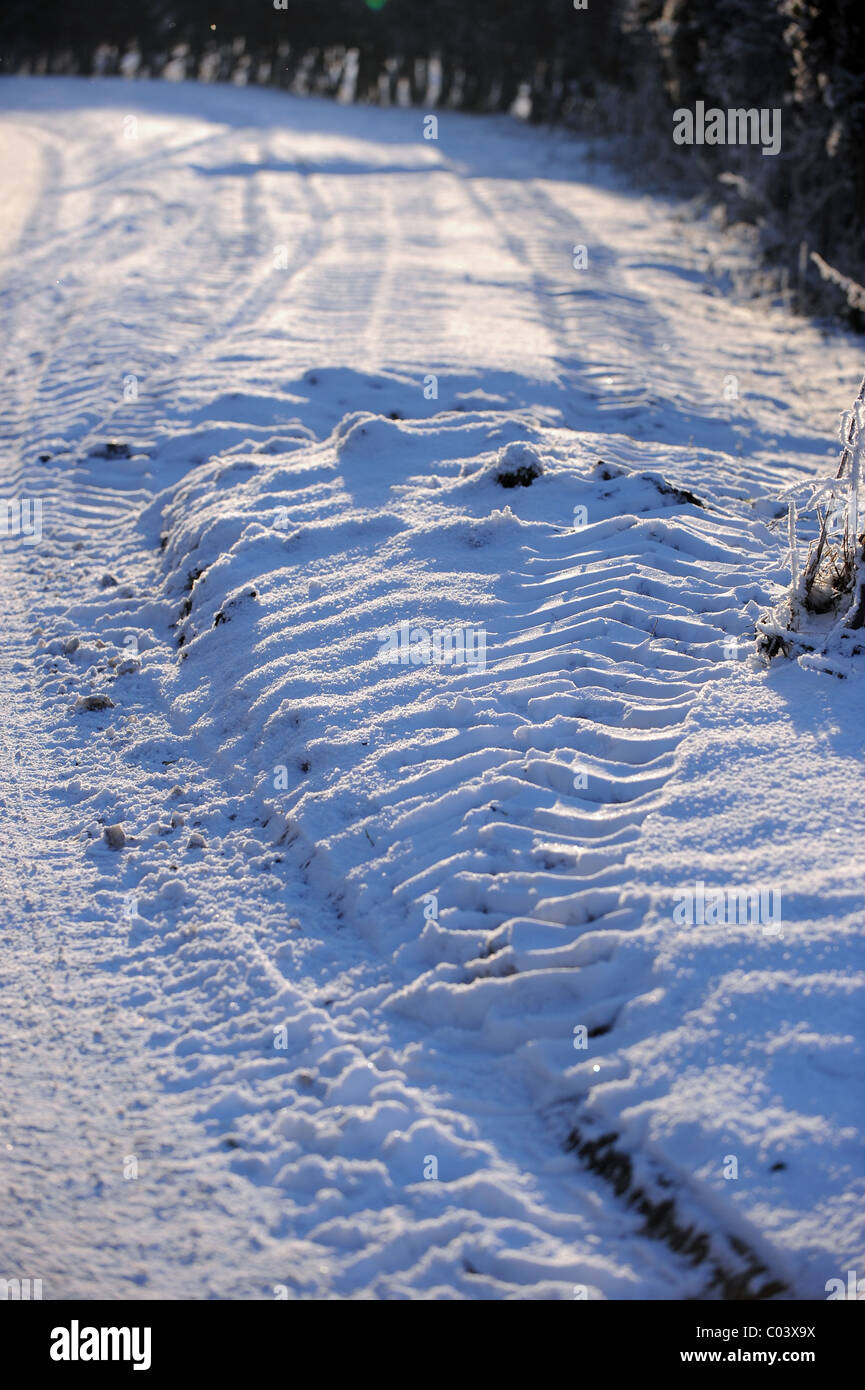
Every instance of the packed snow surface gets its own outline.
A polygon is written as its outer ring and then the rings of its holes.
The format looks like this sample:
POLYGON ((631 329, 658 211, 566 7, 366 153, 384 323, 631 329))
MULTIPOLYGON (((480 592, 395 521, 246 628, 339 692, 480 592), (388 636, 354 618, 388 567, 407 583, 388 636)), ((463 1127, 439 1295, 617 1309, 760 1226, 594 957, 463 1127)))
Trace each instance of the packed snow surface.
POLYGON ((865 1265, 862 1054, 865 784, 862 664, 843 677, 754 656, 754 623, 790 581, 783 490, 833 469, 837 413, 856 392, 861 348, 851 339, 716 291, 727 251, 714 228, 629 189, 569 139, 499 120, 440 114, 438 141, 424 140, 423 112, 348 108, 262 90, 105 80, 5 79, 0 87, 3 497, 42 506, 0 539, 5 654, 0 675, 3 1085, 0 1089, 0 1276, 42 1278, 45 1298, 607 1298, 825 1297, 826 1282, 865 1265))

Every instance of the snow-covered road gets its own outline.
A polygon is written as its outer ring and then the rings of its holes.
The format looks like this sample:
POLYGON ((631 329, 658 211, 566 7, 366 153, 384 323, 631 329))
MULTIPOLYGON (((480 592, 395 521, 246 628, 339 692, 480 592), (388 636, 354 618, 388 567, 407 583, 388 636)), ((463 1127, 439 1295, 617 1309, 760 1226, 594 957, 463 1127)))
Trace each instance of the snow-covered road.
POLYGON ((41 536, 0 537, 2 801, 0 1277, 42 1278, 46 1297, 709 1298, 767 1293, 812 1298, 864 1258, 862 869, 849 850, 865 827, 861 684, 751 658, 754 620, 788 581, 782 489, 832 467, 837 412, 857 386, 860 348, 848 337, 713 294, 705 273, 728 255, 715 231, 625 187, 572 141, 502 120, 440 114, 437 140, 424 140, 423 112, 348 108, 259 89, 8 78, 0 88, 3 497, 42 503, 41 536), (673 908, 698 883, 765 896, 747 920, 690 925, 673 908), (463 664, 426 660, 424 631, 476 640, 463 664), (386 632, 411 645, 405 662, 380 660, 386 632))

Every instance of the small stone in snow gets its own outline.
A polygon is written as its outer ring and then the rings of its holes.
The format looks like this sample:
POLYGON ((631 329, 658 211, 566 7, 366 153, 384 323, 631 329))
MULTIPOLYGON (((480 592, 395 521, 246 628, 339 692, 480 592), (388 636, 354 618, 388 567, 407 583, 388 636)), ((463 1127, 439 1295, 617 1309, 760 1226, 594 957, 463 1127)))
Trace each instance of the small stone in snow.
POLYGON ((113 850, 120 850, 126 845, 126 837, 123 828, 119 823, 111 826, 106 827, 104 831, 104 837, 109 847, 113 850))
POLYGON ((101 586, 103 589, 116 586, 118 582, 116 578, 107 572, 102 575, 100 582, 101 586))
POLYGON ((193 832, 190 836, 187 842, 187 849, 203 849, 205 846, 205 841, 202 835, 197 832, 193 832))

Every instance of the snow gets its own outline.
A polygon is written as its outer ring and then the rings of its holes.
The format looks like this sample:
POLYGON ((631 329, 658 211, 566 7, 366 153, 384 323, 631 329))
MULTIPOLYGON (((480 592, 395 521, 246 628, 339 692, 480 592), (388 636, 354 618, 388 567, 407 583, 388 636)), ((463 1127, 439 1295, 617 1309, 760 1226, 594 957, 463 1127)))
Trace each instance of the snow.
POLYGON ((438 142, 424 141, 422 112, 350 108, 254 88, 10 78, 0 88, 2 142, 25 171, 3 203, 5 495, 42 499, 42 538, 3 538, 3 902, 4 1055, 1 1269, 44 1280, 46 1297, 351 1297, 599 1299, 717 1298, 724 1281, 810 1298, 865 1257, 861 1084, 863 829, 861 659, 847 679, 754 656, 754 625, 790 583, 784 491, 833 470, 835 418, 862 374, 852 338, 714 293, 706 272, 734 254, 713 228, 628 188, 573 141, 503 120, 441 115, 438 142), (676 921, 675 903, 696 889, 758 894, 746 920, 676 921), (635 1188, 706 1242, 698 1261, 646 1236, 635 1188), (624 1191, 572 1152, 610 1136, 630 1167, 624 1191), (760 916, 760 891, 781 904, 780 923, 760 916))

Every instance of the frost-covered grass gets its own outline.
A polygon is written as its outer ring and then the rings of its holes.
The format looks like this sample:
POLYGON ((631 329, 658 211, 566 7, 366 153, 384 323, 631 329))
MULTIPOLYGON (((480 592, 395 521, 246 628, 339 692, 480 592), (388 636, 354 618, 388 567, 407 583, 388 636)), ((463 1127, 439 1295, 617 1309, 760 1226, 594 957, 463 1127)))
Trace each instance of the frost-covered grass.
POLYGON ((795 489, 788 502, 788 541, 791 571, 790 589, 780 605, 758 623, 759 647, 770 659, 780 652, 789 657, 795 654, 811 666, 841 673, 838 665, 865 650, 861 635, 865 617, 865 566, 861 503, 862 478, 865 461, 865 379, 851 408, 842 415, 840 434, 842 449, 836 476, 823 479, 806 489, 800 508, 807 516, 816 518, 817 536, 811 543, 804 566, 800 568, 797 531, 797 495, 802 499, 802 488, 795 489))

